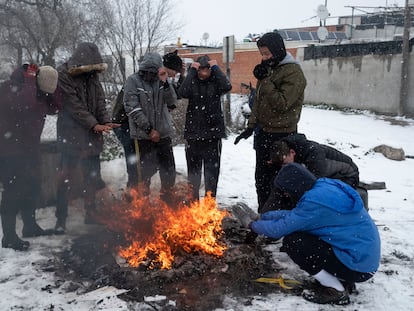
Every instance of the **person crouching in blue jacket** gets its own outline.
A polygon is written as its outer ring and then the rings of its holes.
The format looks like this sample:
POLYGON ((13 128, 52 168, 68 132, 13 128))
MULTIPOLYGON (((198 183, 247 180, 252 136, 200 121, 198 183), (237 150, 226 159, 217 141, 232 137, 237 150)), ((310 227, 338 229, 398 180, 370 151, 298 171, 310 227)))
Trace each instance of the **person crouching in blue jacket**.
POLYGON ((302 269, 314 277, 319 283, 315 288, 303 291, 302 296, 307 300, 315 303, 345 305, 350 303, 349 295, 355 288, 355 282, 363 282, 371 278, 378 269, 380 260, 380 237, 376 226, 364 207, 360 196, 352 187, 339 180, 327 178, 318 179, 304 167, 297 163, 292 163, 283 167, 279 172, 274 181, 274 186, 297 202, 295 207, 291 210, 270 211, 261 215, 260 219, 250 223, 249 227, 258 234, 276 239, 283 238, 283 244, 281 250, 287 253, 292 260, 302 269))

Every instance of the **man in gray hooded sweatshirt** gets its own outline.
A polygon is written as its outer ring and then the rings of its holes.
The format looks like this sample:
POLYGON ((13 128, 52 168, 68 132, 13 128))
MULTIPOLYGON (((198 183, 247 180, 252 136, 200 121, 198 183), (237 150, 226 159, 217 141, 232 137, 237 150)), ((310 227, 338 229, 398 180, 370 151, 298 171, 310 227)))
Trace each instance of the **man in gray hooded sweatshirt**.
POLYGON ((173 153, 171 136, 173 133, 172 118, 168 108, 176 106, 177 102, 177 97, 173 87, 169 83, 167 79, 168 75, 163 65, 161 56, 157 53, 147 53, 143 59, 139 66, 139 71, 128 77, 124 87, 124 107, 129 119, 130 134, 131 138, 135 139, 140 161, 139 166, 141 180, 145 188, 145 194, 149 194, 149 190, 152 176, 159 170, 161 182, 161 191, 160 196, 164 201, 169 202, 172 194, 171 192, 174 185, 176 176, 175 163, 173 153))

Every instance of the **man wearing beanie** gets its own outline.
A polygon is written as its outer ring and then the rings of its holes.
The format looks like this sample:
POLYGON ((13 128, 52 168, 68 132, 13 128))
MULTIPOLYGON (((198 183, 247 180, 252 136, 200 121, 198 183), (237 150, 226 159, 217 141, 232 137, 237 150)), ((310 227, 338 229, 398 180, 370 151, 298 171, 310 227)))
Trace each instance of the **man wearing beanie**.
POLYGON ((269 163, 271 148, 274 142, 297 132, 297 127, 300 117, 303 103, 306 80, 299 64, 286 49, 282 38, 278 32, 270 32, 265 34, 256 42, 262 57, 262 62, 255 67, 253 73, 257 79, 256 94, 251 114, 247 127, 235 140, 236 145, 242 138, 246 139, 252 135, 255 128, 260 128, 255 137, 256 163, 255 176, 258 201, 258 212, 261 213, 262 209, 270 194, 272 180, 276 174, 278 167, 269 163))
POLYGON ((21 240, 16 233, 16 216, 20 211, 23 221, 23 230, 22 235, 26 238, 53 234, 54 230, 44 230, 36 223, 35 214, 41 192, 40 169, 40 138, 47 114, 56 114, 60 108, 59 94, 56 92, 58 75, 56 70, 49 66, 38 67, 34 64, 26 64, 14 70, 10 79, 1 84, 0 89, 1 98, 0 103, 0 180, 4 189, 2 195, 0 211, 3 232, 2 243, 2 248, 11 248, 17 250, 27 250, 31 243, 21 240))
POLYGON ((302 295, 306 300, 321 304, 330 304, 345 305, 350 303, 349 294, 355 291, 355 283, 366 281, 372 277, 379 267, 380 257, 380 239, 377 227, 365 209, 359 195, 352 187, 337 179, 324 178, 316 179, 305 167, 297 163, 291 163, 282 167, 275 179, 273 186, 279 191, 290 197, 296 206, 291 210, 270 211, 261 215, 260 219, 248 221, 246 215, 236 215, 243 223, 247 227, 258 234, 275 239, 283 238, 281 250, 287 253, 292 260, 303 270, 310 274, 318 282, 303 291, 302 295))
POLYGON ((100 167, 100 154, 103 149, 103 133, 107 133, 119 125, 111 122, 110 115, 106 108, 104 91, 99 79, 99 74, 107 70, 107 64, 103 60, 97 46, 92 43, 84 42, 79 44, 77 48, 69 60, 58 68, 59 76, 59 85, 62 95, 63 109, 58 113, 57 127, 58 145, 62 155, 60 168, 57 194, 56 215, 57 220, 55 229, 64 232, 66 225, 66 219, 68 215, 69 190, 79 183, 79 180, 75 180, 76 167, 80 164, 83 177, 84 206, 86 211, 85 224, 95 224, 95 193, 106 185, 101 178, 100 167))
MULTIPOLYGON (((136 163, 135 140, 131 138, 128 118, 123 105, 124 90, 123 87, 118 94, 113 108, 112 117, 113 122, 121 124, 119 128, 114 129, 115 134, 122 145, 124 150, 128 178, 127 183, 127 187, 132 187, 138 185, 138 176, 136 163)), ((167 73, 169 82, 173 87, 176 93, 179 86, 184 78, 183 73, 183 64, 182 60, 178 55, 178 49, 173 52, 168 53, 163 56, 163 62, 164 68, 167 73), (177 73, 180 76, 177 78, 177 73)), ((168 108, 170 111, 176 108, 175 104, 170 104, 168 108)))
POLYGON ((187 75, 179 89, 179 95, 188 100, 184 133, 184 137, 186 140, 186 155, 188 176, 188 180, 192 188, 193 196, 193 200, 198 200, 202 173, 202 169, 204 166, 204 173, 205 193, 206 195, 209 191, 214 198, 216 195, 220 169, 222 142, 222 138, 226 137, 224 119, 221 103, 221 96, 231 90, 232 86, 230 82, 218 66, 216 60, 211 60, 208 55, 199 56, 196 61, 192 63, 187 75))

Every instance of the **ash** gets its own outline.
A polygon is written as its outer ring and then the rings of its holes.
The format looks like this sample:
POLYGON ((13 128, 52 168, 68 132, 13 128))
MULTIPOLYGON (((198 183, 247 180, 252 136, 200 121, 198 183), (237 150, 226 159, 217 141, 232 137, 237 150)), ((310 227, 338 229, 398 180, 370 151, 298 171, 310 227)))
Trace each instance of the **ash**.
POLYGON ((250 231, 243 229, 233 218, 227 217, 223 220, 223 229, 225 233, 222 238, 223 242, 228 246, 222 258, 200 253, 184 253, 176 254, 173 266, 171 270, 149 269, 144 263, 137 268, 130 267, 115 254, 117 246, 124 245, 125 241, 120 235, 102 228, 97 228, 95 232, 78 237, 69 248, 56 257, 54 270, 59 278, 71 284, 64 289, 68 291, 88 292, 106 286, 129 290, 117 297, 133 304, 140 301, 140 310, 212 310, 222 307, 225 296, 230 296, 242 301, 248 306, 254 295, 265 295, 281 290, 279 288, 261 283, 253 282, 257 278, 276 274, 281 270, 272 260, 271 253, 264 249, 269 242, 259 237, 250 236, 250 231), (146 297, 165 296, 165 299, 152 300, 148 301, 146 297))

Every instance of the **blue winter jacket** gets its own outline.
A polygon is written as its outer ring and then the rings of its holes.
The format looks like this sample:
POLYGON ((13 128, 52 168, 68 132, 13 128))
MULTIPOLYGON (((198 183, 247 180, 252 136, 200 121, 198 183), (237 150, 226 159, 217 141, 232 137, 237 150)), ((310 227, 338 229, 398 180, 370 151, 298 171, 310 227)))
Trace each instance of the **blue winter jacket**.
POLYGON ((252 230, 259 234, 277 239, 295 232, 305 232, 319 237, 324 241, 331 245, 335 254, 340 261, 351 270, 367 273, 377 271, 380 260, 380 240, 378 231, 373 221, 364 208, 363 203, 359 195, 353 188, 339 180, 326 178, 320 178, 315 183, 312 188, 305 192, 298 202, 295 208, 291 210, 281 210, 264 213, 259 220, 252 223, 252 230))

